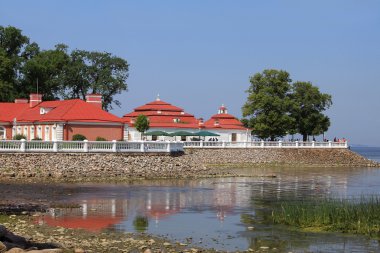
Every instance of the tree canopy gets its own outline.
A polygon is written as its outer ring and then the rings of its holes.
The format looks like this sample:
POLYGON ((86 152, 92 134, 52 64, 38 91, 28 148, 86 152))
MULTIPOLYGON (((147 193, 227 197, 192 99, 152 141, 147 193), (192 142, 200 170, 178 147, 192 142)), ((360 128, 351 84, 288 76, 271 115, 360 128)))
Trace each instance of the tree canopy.
POLYGON ((290 125, 294 125, 294 120, 288 113, 292 105, 292 102, 289 96, 291 89, 291 80, 288 73, 284 71, 272 70, 264 70, 263 73, 258 73, 249 79, 251 84, 247 91, 248 95, 247 101, 243 107, 243 116, 245 117, 250 116, 249 122, 249 126, 254 128, 253 132, 259 137, 263 139, 269 138, 273 140, 277 137, 286 135, 290 125))
POLYGON ((135 125, 136 130, 140 132, 142 134, 146 132, 150 128, 149 124, 150 124, 148 119, 144 114, 143 116, 142 114, 138 116, 136 120, 135 125))
POLYGON ((306 141, 308 136, 321 134, 328 130, 330 125, 330 121, 328 117, 322 113, 332 105, 331 96, 320 92, 318 87, 314 86, 309 82, 297 82, 293 83, 288 72, 281 70, 268 69, 254 75, 250 79, 250 88, 246 91, 248 94, 247 100, 242 109, 245 119, 241 119, 243 123, 253 129, 251 132, 260 138, 273 140, 278 137, 282 137, 288 134, 292 134, 299 133, 303 136, 303 140, 306 141))
POLYGON ((57 44, 54 49, 41 50, 36 42, 30 43, 30 39, 22 34, 22 31, 12 26, 6 27, 0 26, 0 101, 7 102, 12 101, 16 98, 26 98, 31 93, 37 91, 43 95, 44 100, 51 100, 59 98, 67 99, 78 98, 85 99, 86 94, 93 93, 101 94, 103 98, 103 109, 107 110, 112 109, 114 105, 120 106, 120 101, 114 99, 115 95, 127 90, 127 85, 126 81, 128 77, 129 66, 126 60, 106 52, 100 52, 75 49, 70 52, 68 46, 63 44, 57 44))

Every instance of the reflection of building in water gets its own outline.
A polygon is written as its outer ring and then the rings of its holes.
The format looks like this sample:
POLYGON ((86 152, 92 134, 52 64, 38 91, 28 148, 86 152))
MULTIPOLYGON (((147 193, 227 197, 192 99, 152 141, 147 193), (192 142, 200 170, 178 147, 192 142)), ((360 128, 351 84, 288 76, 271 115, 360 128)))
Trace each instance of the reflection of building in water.
POLYGON ((151 191, 147 192, 147 196, 146 200, 145 211, 144 209, 145 214, 156 221, 156 224, 161 219, 179 212, 181 208, 180 205, 180 195, 174 191, 174 193, 168 190, 169 191, 163 192, 151 191))
MULTIPOLYGON (((276 178, 267 177, 257 178, 248 177, 238 178, 204 179, 177 183, 172 182, 155 186, 131 186, 124 188, 119 188, 117 197, 110 199, 106 198, 100 199, 87 199, 88 193, 84 195, 79 208, 56 209, 50 214, 45 216, 42 221, 51 225, 76 228, 78 227, 96 231, 101 229, 119 224, 128 217, 144 216, 156 221, 156 224, 161 220, 177 214, 184 210, 199 212, 205 211, 214 213, 214 217, 222 221, 226 219, 238 209, 254 210, 251 205, 261 205, 255 200, 266 199, 272 200, 281 199, 298 199, 308 197, 326 196, 331 193, 343 195, 347 192, 347 175, 343 173, 326 173, 330 176, 321 176, 325 173, 313 174, 299 173, 279 173, 276 178)), ((112 191, 106 194, 116 193, 112 191)), ((75 198, 80 199, 80 195, 75 198)))
POLYGON ((98 231, 116 224, 120 223, 122 219, 127 217, 127 200, 115 199, 93 199, 89 200, 83 200, 79 208, 62 208, 50 209, 48 214, 43 217, 40 217, 39 223, 47 224, 53 226, 60 226, 68 228, 81 228, 93 231, 98 231))

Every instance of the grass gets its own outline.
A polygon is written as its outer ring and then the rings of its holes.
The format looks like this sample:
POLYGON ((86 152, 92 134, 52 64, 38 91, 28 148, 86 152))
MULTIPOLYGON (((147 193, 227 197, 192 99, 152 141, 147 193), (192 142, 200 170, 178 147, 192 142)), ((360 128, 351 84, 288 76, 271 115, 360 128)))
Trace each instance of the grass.
POLYGON ((372 237, 380 238, 380 197, 374 196, 369 197, 363 197, 353 200, 327 199, 290 202, 284 202, 272 212, 272 219, 275 224, 283 224, 298 227, 310 231, 331 231, 347 233, 368 235, 372 237))

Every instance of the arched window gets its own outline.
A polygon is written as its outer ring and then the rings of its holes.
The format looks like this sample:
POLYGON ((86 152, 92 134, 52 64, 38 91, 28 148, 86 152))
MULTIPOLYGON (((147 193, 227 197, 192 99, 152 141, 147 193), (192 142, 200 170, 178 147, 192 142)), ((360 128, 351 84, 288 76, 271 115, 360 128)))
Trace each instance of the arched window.
POLYGON ((0 140, 5 140, 6 138, 6 129, 4 127, 0 126, 0 140))

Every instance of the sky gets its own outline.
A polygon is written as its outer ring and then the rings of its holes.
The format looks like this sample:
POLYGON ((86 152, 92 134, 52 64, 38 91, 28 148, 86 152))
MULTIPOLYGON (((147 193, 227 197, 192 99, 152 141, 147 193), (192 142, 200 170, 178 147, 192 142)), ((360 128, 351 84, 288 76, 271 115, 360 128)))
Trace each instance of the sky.
POLYGON ((241 119, 241 108, 246 101, 249 77, 266 69, 281 69, 289 72, 293 81, 309 81, 320 88, 320 92, 332 94, 333 105, 326 113, 331 119, 331 126, 325 137, 330 139, 346 137, 352 144, 380 146, 380 1, 376 0, 285 0, 195 0, 189 1, 167 0, 156 1, 138 0, 80 0, 33 0, 0 0, 0 26, 16 26, 27 36, 39 44, 42 49, 53 49, 57 43, 67 44, 70 49, 80 49, 94 51, 105 51, 127 60, 130 65, 127 91, 115 97, 122 102, 121 108, 115 108, 112 113, 121 116, 146 103, 155 100, 158 93, 162 100, 183 108, 197 117, 208 118, 217 112, 219 105, 224 104, 232 114, 241 119))

